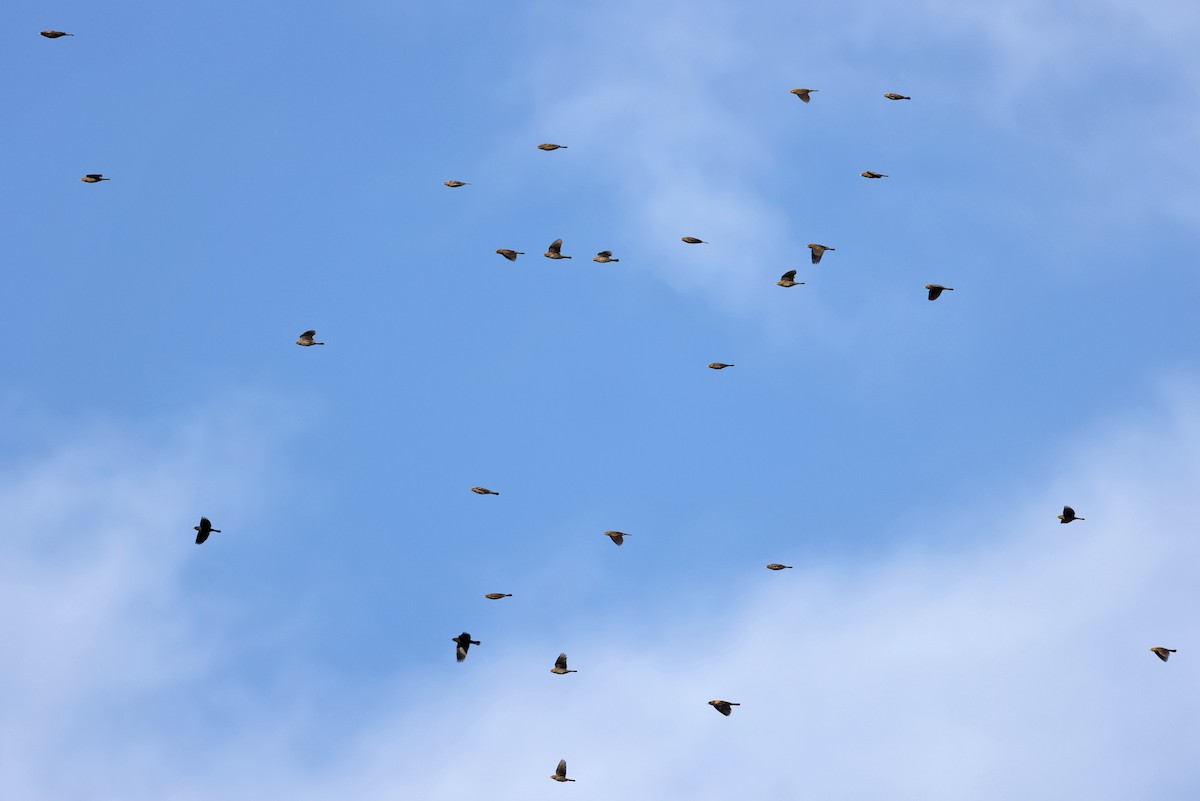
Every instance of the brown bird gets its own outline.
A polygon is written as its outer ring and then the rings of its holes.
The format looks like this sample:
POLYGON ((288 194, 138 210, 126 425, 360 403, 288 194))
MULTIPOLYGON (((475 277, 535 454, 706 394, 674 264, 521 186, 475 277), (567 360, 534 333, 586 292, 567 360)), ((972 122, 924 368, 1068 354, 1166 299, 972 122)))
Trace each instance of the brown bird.
POLYGON ((560 653, 555 662, 554 667, 550 669, 550 672, 561 675, 564 675, 569 673, 578 672, 577 670, 567 670, 567 655, 564 653, 560 653))
POLYGON ((470 185, 469 183, 455 180, 449 180, 444 182, 443 182, 445 186, 453 188, 461 187, 466 185, 470 185))
POLYGON ((794 566, 790 566, 777 563, 772 563, 765 566, 768 570, 779 571, 785 569, 790 569, 794 566))
POLYGON ((554 780, 560 782, 573 782, 576 780, 567 778, 567 767, 565 759, 559 762, 556 768, 555 774, 550 777, 554 780))
POLYGON ((537 146, 539 150, 547 151, 551 151, 559 149, 565 149, 569 146, 558 145, 558 144, 545 143, 537 146))
POLYGON ((487 593, 484 597, 490 600, 496 600, 501 599, 507 597, 512 597, 512 594, 496 593, 487 593))
POLYGON ((1161 661, 1167 662, 1171 653, 1176 653, 1176 649, 1170 649, 1163 647, 1153 647, 1148 649, 1155 654, 1161 661))
POLYGON ((859 174, 863 177, 871 179, 876 179, 889 177, 888 175, 882 174, 876 172, 870 171, 865 171, 859 174))
POLYGON ((886 98, 890 100, 911 100, 910 97, 891 92, 882 95, 886 98))
POLYGON ((606 250, 598 253, 593 259, 593 261, 601 263, 616 263, 621 260, 612 258, 612 252, 606 250))
POLYGON ((1061 514, 1056 517, 1060 520, 1060 524, 1066 524, 1076 520, 1085 520, 1084 518, 1076 516, 1075 512, 1071 506, 1064 506, 1062 514, 1061 514))
POLYGON ((923 287, 928 290, 928 300, 933 301, 937 299, 943 291, 954 291, 954 289, 949 287, 945 287, 941 285, 933 284, 928 284, 923 287))
POLYGON ((712 706, 724 716, 730 716, 733 706, 738 706, 741 704, 722 700, 712 700, 707 703, 712 706))
POLYGON ((313 340, 316 334, 316 330, 309 330, 302 333, 299 338, 295 343, 300 346, 308 347, 316 345, 325 345, 325 342, 317 342, 313 340))
POLYGON ((562 239, 557 239, 550 244, 547 252, 543 254, 546 257, 552 259, 570 259, 570 256, 565 256, 561 254, 562 243, 562 239))
POLYGON ((719 370, 734 366, 734 364, 729 364, 717 362, 714 362, 707 365, 710 369, 719 370))
POLYGON ((103 177, 102 174, 88 174, 79 179, 82 181, 88 183, 97 183, 101 181, 106 181, 112 179, 103 177))
POLYGON ((515 262, 518 255, 524 255, 524 252, 519 252, 509 249, 497 249, 495 252, 510 261, 515 262))
POLYGON ((695 237, 689 236, 685 236, 681 238, 681 242, 682 241, 689 244, 701 244, 706 242, 695 237))
POLYGON ((211 521, 205 517, 201 517, 199 525, 193 527, 197 533, 195 543, 198 545, 203 544, 213 532, 219 533, 222 531, 212 527, 211 521))
POLYGON ((464 632, 451 640, 457 644, 456 655, 456 661, 460 662, 464 661, 471 645, 481 645, 479 641, 472 640, 470 633, 464 632))
POLYGON ((798 271, 794 269, 786 272, 782 275, 780 280, 776 282, 778 286, 789 288, 798 285, 802 285, 806 282, 798 282, 794 280, 797 272, 798 271))
POLYGON ((609 538, 618 546, 622 546, 625 537, 630 536, 629 534, 618 531, 606 531, 602 533, 609 538))
POLYGON ((800 88, 790 89, 790 93, 796 95, 800 100, 806 104, 810 102, 810 93, 820 91, 815 89, 800 88))
POLYGON ((471 491, 479 495, 499 495, 499 493, 485 488, 476 486, 471 488, 471 491))
POLYGON ((811 260, 813 264, 819 264, 825 251, 834 251, 835 248, 830 247, 814 243, 811 243, 806 246, 811 250, 811 260))
POLYGON ((52 30, 46 30, 39 32, 44 38, 54 39, 66 36, 74 36, 74 34, 52 30))

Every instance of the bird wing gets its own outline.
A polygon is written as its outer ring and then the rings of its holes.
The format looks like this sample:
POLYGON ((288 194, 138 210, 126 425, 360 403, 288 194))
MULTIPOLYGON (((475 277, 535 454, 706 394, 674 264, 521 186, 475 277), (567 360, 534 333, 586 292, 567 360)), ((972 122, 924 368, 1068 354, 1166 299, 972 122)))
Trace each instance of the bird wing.
POLYGON ((937 299, 943 291, 941 287, 933 287, 928 290, 928 299, 932 301, 937 299))
POLYGON ((550 244, 549 249, 548 247, 549 252, 557 253, 561 253, 562 241, 560 238, 550 244))
POLYGON ((88 174, 84 177, 95 179, 103 178, 102 174, 88 174))
POLYGON ((794 281, 795 277, 798 271, 794 269, 786 272, 781 276, 781 281, 794 281))
POLYGON ((555 662, 555 667, 563 670, 567 669, 567 655, 564 653, 560 653, 555 662))
POLYGON ((1068 506, 1063 506, 1063 516, 1069 518, 1074 518, 1075 514, 1074 510, 1068 506))
POLYGON ((810 246, 811 252, 811 259, 813 264, 818 264, 821 260, 824 250, 822 246, 816 245, 818 246, 810 246))
POLYGON ((197 534, 195 542, 197 545, 202 544, 207 540, 209 536, 209 532, 205 530, 201 529, 197 534))
POLYGON ((566 777, 567 773, 567 766, 564 758, 558 764, 556 768, 555 774, 560 777, 566 777))
POLYGON ((612 256, 612 252, 607 250, 605 250, 600 252, 596 255, 603 257, 610 257, 612 256))
POLYGON ((203 516, 200 520, 200 524, 201 528, 206 529, 211 529, 212 525, 210 520, 203 516))

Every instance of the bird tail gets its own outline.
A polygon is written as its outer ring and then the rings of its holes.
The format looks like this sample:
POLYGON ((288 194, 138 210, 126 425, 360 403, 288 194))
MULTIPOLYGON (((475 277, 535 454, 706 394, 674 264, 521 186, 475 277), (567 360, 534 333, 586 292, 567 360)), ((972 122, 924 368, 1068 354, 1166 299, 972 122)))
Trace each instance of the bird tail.
POLYGON ((561 258, 568 259, 574 258, 570 256, 561 256, 561 258))
POLYGON ((1080 517, 1076 517, 1073 519, 1078 520, 1085 520, 1085 518, 1080 517))
POLYGON ((570 782, 575 782, 576 780, 568 778, 564 780, 570 782))
POLYGON ((104 181, 112 180, 109 178, 104 178, 102 177, 97 180, 104 181))
POLYGON ((470 640, 470 644, 475 645, 481 645, 481 642, 479 641, 470 640))
POLYGON ((324 345, 327 343, 321 342, 314 342, 311 344, 316 345, 324 345))
POLYGON ((217 529, 213 528, 215 529, 211 529, 211 531, 217 533, 221 533, 221 530, 217 529))
POLYGON ((610 259, 611 262, 616 263, 620 261, 620 259, 610 259))
POLYGON ((729 702, 729 705, 732 706, 739 706, 740 704, 741 703, 737 703, 729 702))

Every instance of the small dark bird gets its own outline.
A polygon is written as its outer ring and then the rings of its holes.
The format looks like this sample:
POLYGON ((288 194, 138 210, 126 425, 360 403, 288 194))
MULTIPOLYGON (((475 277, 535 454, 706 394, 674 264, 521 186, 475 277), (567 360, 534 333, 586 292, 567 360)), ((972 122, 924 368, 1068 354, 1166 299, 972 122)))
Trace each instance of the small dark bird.
POLYGON ((810 102, 810 93, 820 91, 815 89, 800 88, 790 89, 790 93, 796 95, 800 100, 806 104, 810 102))
POLYGON ((827 251, 833 251, 836 249, 819 244, 811 243, 806 246, 811 250, 811 259, 813 264, 819 264, 823 255, 827 251))
POLYGON ((891 92, 884 94, 884 97, 890 100, 911 100, 910 97, 891 92))
POLYGON ((547 252, 543 254, 546 258, 555 259, 570 259, 570 256, 565 256, 561 254, 562 243, 562 239, 557 239, 550 244, 547 252))
POLYGON ((690 236, 685 236, 681 238, 681 242, 682 241, 689 244, 701 244, 706 242, 697 238, 690 236))
POLYGON ((467 185, 471 185, 468 183, 455 180, 449 180, 444 182, 443 182, 445 186, 453 188, 461 187, 467 185))
POLYGON ((524 252, 519 252, 509 249, 497 249, 495 252, 510 261, 515 262, 518 255, 524 255, 524 252))
POLYGON ((729 364, 717 362, 714 362, 707 365, 710 369, 721 370, 729 367, 736 366, 733 364, 729 364))
POLYGON ((88 183, 97 183, 101 181, 106 181, 112 179, 103 177, 102 174, 88 174, 79 179, 83 182, 88 183))
POLYGON ((889 177, 888 175, 882 174, 876 172, 870 171, 865 171, 859 174, 863 177, 871 179, 876 179, 889 177))
POLYGON ((793 566, 784 565, 779 563, 773 563, 766 565, 767 570, 779 571, 785 569, 791 569, 793 566))
POLYGON ((44 38, 54 39, 66 36, 74 36, 74 34, 52 30, 46 30, 39 32, 44 38))
POLYGON ((1064 505, 1062 514, 1061 514, 1056 517, 1060 520, 1060 524, 1066 524, 1076 520, 1086 520, 1081 517, 1077 517, 1075 512, 1072 507, 1064 505))
POLYGON ((625 537, 630 536, 631 535, 618 531, 606 531, 602 533, 609 538, 618 546, 622 546, 625 537))
POLYGON ((316 330, 309 330, 302 333, 299 338, 295 343, 300 346, 309 347, 316 345, 325 345, 325 342, 317 342, 313 340, 316 334, 316 330))
POLYGON ((780 280, 776 282, 778 286, 789 288, 798 285, 802 285, 806 282, 799 282, 795 281, 797 270, 793 269, 786 272, 782 275, 780 280))
POLYGON ((955 289, 935 284, 928 284, 923 287, 928 290, 928 300, 933 301, 939 297, 943 291, 953 291, 955 289))
POLYGON ((496 600, 501 599, 507 597, 512 597, 512 594, 496 593, 487 593, 484 597, 490 600, 496 600))
POLYGON ((464 632, 457 637, 451 640, 457 644, 456 657, 457 662, 464 661, 471 645, 481 645, 479 641, 472 640, 469 633, 464 632))
POLYGON ((195 543, 198 545, 203 544, 212 532, 220 533, 221 530, 213 528, 210 520, 206 517, 201 517, 199 525, 193 527, 197 533, 195 543))
POLYGON ((555 774, 550 777, 554 780, 560 782, 573 782, 576 780, 567 778, 567 767, 565 759, 559 762, 556 768, 555 774))
POLYGON ((550 669, 550 672, 561 675, 564 675, 569 673, 578 672, 577 670, 567 670, 567 655, 564 653, 560 653, 555 662, 554 667, 550 669))
POLYGON ((568 146, 561 145, 549 143, 545 143, 537 146, 539 150, 547 151, 551 151, 559 149, 566 149, 568 146))
POLYGON ((593 261, 601 263, 616 263, 621 260, 612 258, 612 252, 607 250, 598 253, 593 259, 593 261))
POLYGON ((479 495, 499 495, 499 493, 485 488, 476 486, 471 488, 471 491, 479 495))
POLYGON ((730 716, 733 706, 738 706, 741 704, 722 700, 712 700, 707 703, 712 706, 724 716, 730 716))
POLYGON ((1171 653, 1176 653, 1176 649, 1170 649, 1163 647, 1153 647, 1148 649, 1155 654, 1158 658, 1164 662, 1167 662, 1171 653))

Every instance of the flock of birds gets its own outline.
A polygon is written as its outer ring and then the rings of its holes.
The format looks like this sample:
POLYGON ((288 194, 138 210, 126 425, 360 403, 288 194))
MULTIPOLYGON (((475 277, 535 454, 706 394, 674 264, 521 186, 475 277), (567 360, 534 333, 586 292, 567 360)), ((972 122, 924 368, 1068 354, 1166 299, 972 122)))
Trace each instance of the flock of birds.
MULTIPOLYGON (((450 640, 455 643, 456 661, 461 663, 466 659, 471 646, 482 644, 469 633, 463 632, 450 640)), ((204 544, 212 533, 221 533, 207 517, 201 517, 199 525, 194 527, 196 545, 204 544)), ((550 672, 559 676, 579 672, 568 668, 567 653, 559 653, 550 672)), ((542 256, 551 260, 572 259, 562 253, 563 239, 555 239, 542 256)), ((835 248, 811 242, 807 247, 811 252, 811 264, 819 264, 826 252, 834 252, 835 248)), ((721 699, 706 702, 723 716, 731 716, 733 707, 741 704, 721 699)), ((796 280, 797 270, 793 269, 784 273, 776 284, 785 289, 805 284, 796 280)), ((932 283, 924 286, 929 301, 935 301, 946 291, 954 288, 932 283)), ((326 344, 315 340, 316 330, 307 330, 294 343, 299 346, 308 347, 326 344)), ((575 782, 567 774, 566 759, 560 760, 551 779, 560 782, 575 782)), ((1064 506, 1061 514, 1057 516, 1061 524, 1084 520, 1069 506, 1064 506)), ((811 95, 820 90, 807 88, 797 88, 789 91, 807 105, 812 100, 811 95)), ((526 252, 501 247, 494 251, 512 263, 526 252)), ((1149 650, 1165 663, 1176 650, 1155 645, 1149 650)), ((618 263, 620 259, 613 258, 612 251, 602 250, 592 260, 599 263, 618 263)), ((602 533, 620 547, 629 533, 610 530, 602 533)), ((80 178, 86 184, 112 180, 98 173, 89 173, 80 178)), ((50 40, 75 35, 55 30, 43 30, 40 35, 50 40)), ((536 146, 540 150, 549 152, 568 148, 562 144, 544 143, 536 146)), ((477 486, 469 490, 478 495, 500 495, 497 491, 477 486)), ((492 592, 484 595, 484 599, 495 600, 512 597, 511 593, 492 592)), ((472 185, 461 180, 446 180, 443 184, 451 189, 472 185)), ((893 92, 882 95, 890 101, 906 101, 912 98, 893 92)), ((708 244, 695 236, 682 236, 681 241, 689 245, 708 244)), ((771 562, 764 567, 770 571, 781 571, 794 566, 771 562)), ((882 179, 890 176, 868 170, 859 174, 868 179, 882 179)), ((713 361, 707 365, 711 370, 722 370, 736 365, 713 361)))

